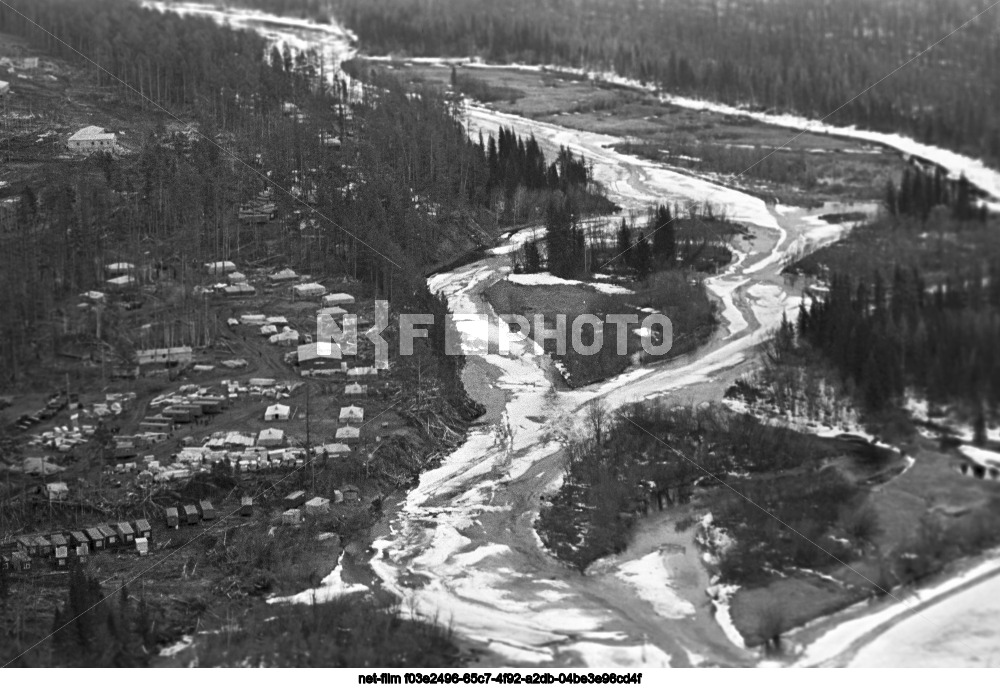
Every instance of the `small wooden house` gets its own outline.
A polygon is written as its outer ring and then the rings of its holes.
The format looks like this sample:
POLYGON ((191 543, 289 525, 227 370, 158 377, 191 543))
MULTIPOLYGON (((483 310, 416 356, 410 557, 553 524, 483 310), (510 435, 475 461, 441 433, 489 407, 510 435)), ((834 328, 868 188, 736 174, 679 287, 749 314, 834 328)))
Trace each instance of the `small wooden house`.
POLYGON ((38 557, 48 557, 52 555, 54 551, 51 541, 44 537, 39 535, 35 539, 38 546, 38 557))
POLYGON ((164 512, 166 524, 167 528, 178 528, 180 520, 178 509, 174 507, 167 507, 164 512))
POLYGON ((282 515, 282 523, 285 525, 295 525, 301 523, 302 519, 302 514, 300 509, 294 508, 285 511, 282 515))
POLYGON ((30 536, 21 536, 16 539, 17 546, 17 550, 24 553, 29 557, 38 556, 38 544, 34 538, 30 536))
POLYGON ((214 507, 209 500, 203 500, 198 503, 198 511, 203 521, 213 521, 216 517, 216 512, 214 507))
POLYGON ((197 525, 199 521, 199 515, 197 507, 193 505, 185 505, 183 508, 183 523, 186 525, 197 525))
POLYGON ((49 540, 54 549, 60 547, 64 548, 68 550, 69 545, 69 541, 62 533, 52 534, 49 538, 49 540))
POLYGON ((82 545, 87 546, 89 551, 90 542, 86 534, 81 531, 72 531, 69 537, 70 545, 75 549, 82 545))
POLYGON ((135 531, 129 523, 125 522, 120 522, 115 525, 115 529, 119 536, 122 545, 129 546, 134 542, 135 536, 135 531))
POLYGON ((147 519, 138 519, 134 524, 136 539, 145 538, 147 541, 151 539, 151 526, 147 519))
POLYGON ((94 551, 103 550, 105 547, 105 540, 103 535, 97 527, 86 528, 85 533, 90 543, 91 549, 94 551))
POLYGON ((329 508, 330 500, 326 498, 317 496, 307 501, 304 506, 307 514, 315 515, 329 512, 329 508))
POLYGON ((367 394, 367 386, 356 383, 350 383, 345 386, 344 392, 345 396, 363 396, 367 394))
POLYGON ((16 551, 10 554, 10 568, 12 572, 21 572, 31 570, 31 559, 29 555, 22 551, 16 551))
POLYGON ((283 503, 286 509, 294 509, 303 505, 306 501, 306 493, 300 490, 289 494, 284 498, 283 503))
POLYGON ((360 491, 358 487, 349 484, 342 486, 341 491, 344 502, 360 501, 360 491))
POLYGON ((105 549, 111 549, 116 547, 119 545, 120 539, 118 533, 113 529, 107 525, 99 525, 98 528, 103 536, 105 543, 105 549))
POLYGON ((240 515, 246 517, 252 516, 253 512, 253 498, 249 496, 245 496, 241 498, 240 515))

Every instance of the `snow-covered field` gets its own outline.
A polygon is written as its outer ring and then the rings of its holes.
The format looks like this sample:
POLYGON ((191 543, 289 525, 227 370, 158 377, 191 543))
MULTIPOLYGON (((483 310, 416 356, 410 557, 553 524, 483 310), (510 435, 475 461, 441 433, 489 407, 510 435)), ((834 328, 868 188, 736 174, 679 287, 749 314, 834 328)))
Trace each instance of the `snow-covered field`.
POLYGON ((875 612, 841 623, 811 643, 795 665, 800 666, 816 666, 839 658, 870 634, 886 629, 884 633, 858 653, 851 666, 906 666, 937 666, 946 653, 957 665, 968 666, 973 663, 991 662, 992 653, 981 655, 977 652, 985 646, 993 648, 1000 633, 995 623, 995 616, 968 612, 978 607, 987 613, 999 603, 1000 578, 995 577, 900 621, 906 613, 916 611, 921 604, 936 600, 981 576, 1000 571, 1000 557, 995 556, 960 574, 940 583, 913 591, 910 595, 875 612), (959 632, 945 634, 946 626, 959 632), (962 639, 963 634, 971 644, 962 639))
POLYGON ((649 603, 657 613, 665 618, 680 618, 695 614, 693 603, 678 596, 669 583, 670 573, 666 567, 663 555, 659 552, 653 552, 643 557, 618 566, 616 577, 634 587, 639 597, 649 603))

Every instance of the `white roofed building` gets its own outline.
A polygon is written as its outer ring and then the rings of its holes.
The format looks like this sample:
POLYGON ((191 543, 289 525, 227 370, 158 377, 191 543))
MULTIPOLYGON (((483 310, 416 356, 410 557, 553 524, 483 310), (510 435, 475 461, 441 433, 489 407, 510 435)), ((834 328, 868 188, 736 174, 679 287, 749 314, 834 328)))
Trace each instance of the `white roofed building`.
POLYGON ((300 345, 297 350, 297 360, 300 367, 315 368, 328 367, 339 367, 343 356, 340 345, 334 342, 316 342, 316 343, 300 345))
POLYGON ((257 440, 257 444, 262 447, 275 447, 280 446, 284 443, 285 437, 284 431, 274 428, 266 428, 259 433, 257 440))
POLYGON ((205 264, 207 271, 211 274, 228 274, 236 271, 236 265, 230 261, 216 261, 214 262, 210 262, 205 264))
POLYGON ((355 297, 349 294, 343 293, 332 293, 334 294, 329 294, 323 297, 323 302, 324 306, 338 306, 353 305, 355 302, 355 297))
POLYGON ((290 407, 282 404, 274 404, 265 409, 264 420, 267 421, 284 421, 289 419, 290 415, 290 407))
POLYGON ((124 275, 134 270, 135 268, 134 264, 126 262, 116 262, 105 265, 105 272, 111 276, 124 275))
POLYGON ((344 426, 337 429, 335 436, 336 439, 341 442, 351 442, 359 440, 360 436, 360 427, 344 426))
POLYGON ((302 298, 306 299, 319 297, 326 293, 326 288, 322 285, 318 283, 307 283, 296 285, 292 288, 293 295, 297 298, 302 298))
POLYGON ((116 137, 114 133, 106 132, 103 128, 95 126, 89 126, 81 129, 75 133, 69 138, 68 147, 71 151, 85 153, 87 154, 97 152, 110 152, 114 149, 116 141, 116 137))
POLYGON ((364 409, 360 407, 351 405, 353 406, 341 407, 339 414, 339 421, 349 423, 353 422, 358 423, 362 423, 364 420, 364 409))
POLYGON ((350 383, 345 386, 344 392, 345 396, 363 396, 367 394, 367 386, 356 383, 350 383))
POLYGON ((300 336, 296 330, 288 329, 286 328, 284 331, 271 335, 268 342, 281 346, 293 346, 298 344, 300 336))

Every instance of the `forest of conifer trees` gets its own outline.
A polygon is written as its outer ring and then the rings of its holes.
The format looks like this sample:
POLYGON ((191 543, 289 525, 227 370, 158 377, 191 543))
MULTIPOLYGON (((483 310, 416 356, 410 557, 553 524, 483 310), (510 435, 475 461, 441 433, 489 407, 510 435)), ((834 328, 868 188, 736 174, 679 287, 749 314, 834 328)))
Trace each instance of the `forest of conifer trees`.
MULTIPOLYGON (((451 0, 429 3, 418 0, 331 0, 332 14, 355 31, 368 52, 423 56, 481 56, 491 61, 567 65, 597 70, 611 70, 676 93, 694 95, 733 104, 786 111, 882 131, 902 131, 928 143, 955 148, 996 161, 1000 156, 1000 125, 988 113, 995 111, 1000 95, 1000 83, 990 65, 1000 62, 1000 44, 995 40, 996 14, 986 13, 902 69, 897 68, 990 6, 985 0, 908 1, 846 0, 831 3, 818 0, 694 0, 654 4, 637 0, 563 0, 491 2, 484 0, 451 0)), ((261 6, 266 0, 240 0, 261 6)))
MULTIPOLYGON (((985 414, 993 415, 1000 404, 1000 363, 995 344, 1000 336, 1000 265, 994 264, 984 269, 973 269, 963 275, 949 277, 931 288, 918 271, 897 266, 888 282, 879 273, 870 279, 853 279, 844 275, 833 275, 829 297, 815 300, 799 314, 797 328, 800 336, 828 358, 846 381, 850 379, 869 411, 880 412, 900 402, 909 390, 939 406, 957 405, 982 424, 985 414)), ((778 341, 791 341, 787 332, 778 341)))

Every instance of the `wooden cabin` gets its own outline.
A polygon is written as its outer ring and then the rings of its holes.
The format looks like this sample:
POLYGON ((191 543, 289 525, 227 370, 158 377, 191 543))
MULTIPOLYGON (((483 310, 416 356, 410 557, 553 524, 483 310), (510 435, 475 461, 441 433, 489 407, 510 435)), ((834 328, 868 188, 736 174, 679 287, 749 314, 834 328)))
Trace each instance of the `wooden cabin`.
POLYGON ((125 522, 118 522, 114 527, 119 536, 122 545, 129 546, 134 542, 135 536, 135 531, 129 523, 125 522))
POLYGON ((303 505, 306 501, 306 493, 300 490, 289 494, 284 498, 283 503, 286 509, 294 509, 303 505))
POLYGON ((105 548, 105 540, 103 535, 97 527, 86 528, 85 533, 89 541, 90 541, 91 549, 95 551, 102 550, 105 548))
POLYGON ((106 524, 97 526, 104 538, 106 549, 116 548, 120 542, 120 538, 116 531, 106 524))
POLYGON ((134 527, 136 539, 140 538, 151 539, 151 526, 147 519, 140 519, 134 522, 134 527))
POLYGON ((185 505, 182 510, 183 512, 183 523, 186 525, 197 525, 200 519, 197 507, 192 504, 190 505, 185 505))
POLYGON ((209 500, 201 500, 198 504, 198 511, 203 521, 213 521, 216 517, 216 512, 214 507, 209 500))

